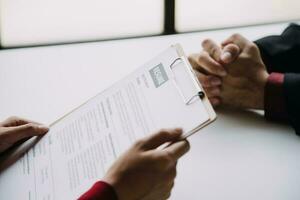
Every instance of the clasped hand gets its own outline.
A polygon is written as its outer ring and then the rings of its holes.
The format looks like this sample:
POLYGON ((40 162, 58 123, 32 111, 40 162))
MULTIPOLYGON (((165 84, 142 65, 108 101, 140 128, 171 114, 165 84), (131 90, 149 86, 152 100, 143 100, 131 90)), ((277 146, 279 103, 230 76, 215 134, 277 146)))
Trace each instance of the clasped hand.
POLYGON ((250 41, 238 34, 234 34, 219 45, 210 39, 207 39, 202 42, 203 51, 201 53, 190 55, 189 60, 196 72, 197 76, 208 96, 212 104, 216 106, 223 104, 224 105, 241 108, 256 109, 264 109, 264 89, 269 75, 263 62, 259 49, 256 44, 250 41))

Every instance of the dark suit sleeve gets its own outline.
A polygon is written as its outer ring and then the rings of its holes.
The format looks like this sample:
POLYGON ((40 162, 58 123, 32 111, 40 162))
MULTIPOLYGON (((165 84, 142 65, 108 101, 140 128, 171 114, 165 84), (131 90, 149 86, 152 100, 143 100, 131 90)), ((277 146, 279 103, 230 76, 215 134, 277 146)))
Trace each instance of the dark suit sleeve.
POLYGON ((270 36, 259 40, 255 42, 258 46, 260 50, 263 59, 267 67, 269 73, 273 72, 277 72, 284 73, 283 90, 284 99, 286 104, 288 118, 291 123, 295 129, 297 134, 300 135, 300 26, 292 24, 279 36, 270 36))
POLYGON ((281 35, 277 36, 272 36, 266 37, 256 41, 255 42, 258 46, 260 50, 263 60, 267 67, 269 73, 273 72, 288 73, 286 72, 295 73, 300 73, 300 26, 295 24, 291 24, 281 35))
MULTIPOLYGON (((300 74, 292 73, 287 73, 286 75, 285 73, 284 84, 284 93, 287 105, 287 109, 289 117, 291 123, 295 129, 297 134, 300 135, 300 74)), ((300 57, 300 53, 299 51, 299 55, 300 57)))

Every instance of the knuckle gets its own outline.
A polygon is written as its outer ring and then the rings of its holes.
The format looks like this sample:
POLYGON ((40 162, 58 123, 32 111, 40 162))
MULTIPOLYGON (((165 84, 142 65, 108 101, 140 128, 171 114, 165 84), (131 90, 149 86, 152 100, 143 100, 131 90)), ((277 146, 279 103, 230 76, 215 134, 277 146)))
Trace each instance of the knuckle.
POLYGON ((207 38, 208 39, 204 39, 202 42, 202 47, 204 47, 210 45, 211 45, 212 41, 211 39, 207 38))
POLYGON ((213 55, 211 56, 216 57, 218 52, 218 49, 214 46, 213 46, 210 51, 210 55, 213 55))
POLYGON ((16 116, 11 116, 7 119, 15 120, 13 119, 18 119, 18 117, 16 116))
POLYGON ((239 47, 237 45, 233 44, 229 44, 229 45, 225 47, 227 51, 231 52, 231 53, 235 54, 239 52, 239 47))
POLYGON ((188 58, 189 63, 190 62, 194 62, 196 56, 197 58, 197 55, 195 54, 192 55, 189 55, 188 58))
POLYGON ((145 139, 140 139, 136 141, 135 142, 133 146, 136 147, 140 147, 145 143, 145 139))
POLYGON ((239 47, 240 46, 235 45, 237 44, 233 44, 231 45, 230 46, 232 51, 238 53, 241 51, 239 47))
POLYGON ((17 116, 11 116, 6 120, 11 121, 15 121, 19 119, 17 116))
POLYGON ((247 47, 249 51, 255 51, 259 48, 254 44, 256 43, 252 43, 252 42, 248 44, 247 47))
POLYGON ((29 131, 35 131, 36 129, 35 125, 31 123, 29 123, 25 125, 25 129, 29 131))
POLYGON ((158 134, 162 137, 168 137, 170 134, 170 130, 163 128, 159 130, 158 134))
POLYGON ((237 33, 235 33, 230 37, 235 40, 237 39, 240 39, 242 37, 241 34, 237 33))
POLYGON ((168 130, 164 128, 160 128, 162 129, 159 129, 159 133, 163 133, 167 131, 168 130))
POLYGON ((199 62, 206 60, 209 55, 206 51, 202 51, 199 55, 198 57, 198 61, 201 61, 199 62))

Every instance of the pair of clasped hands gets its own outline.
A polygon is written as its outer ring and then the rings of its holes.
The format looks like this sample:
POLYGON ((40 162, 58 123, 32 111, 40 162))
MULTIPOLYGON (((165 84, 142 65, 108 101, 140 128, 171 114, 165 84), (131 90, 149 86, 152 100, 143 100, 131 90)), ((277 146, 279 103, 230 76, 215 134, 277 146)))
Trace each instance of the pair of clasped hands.
MULTIPOLYGON (((189 60, 195 70, 196 74, 211 102, 215 106, 222 105, 243 108, 262 109, 264 105, 264 89, 268 76, 266 69, 257 46, 240 35, 236 34, 230 37, 219 45, 211 40, 204 40, 202 44, 203 50, 201 53, 190 55, 189 60)), ((174 182, 176 175, 176 166, 178 159, 188 152, 189 148, 189 143, 185 140, 181 140, 182 129, 165 129, 138 141, 114 163, 103 179, 114 188, 120 200, 134 200, 138 199, 151 200, 163 200, 169 198, 174 182), (158 147, 166 143, 173 143, 166 148, 162 149, 158 147)), ((35 122, 13 116, 0 124, 0 153, 4 152, 18 142, 31 137, 45 134, 49 129, 45 126, 35 122)))

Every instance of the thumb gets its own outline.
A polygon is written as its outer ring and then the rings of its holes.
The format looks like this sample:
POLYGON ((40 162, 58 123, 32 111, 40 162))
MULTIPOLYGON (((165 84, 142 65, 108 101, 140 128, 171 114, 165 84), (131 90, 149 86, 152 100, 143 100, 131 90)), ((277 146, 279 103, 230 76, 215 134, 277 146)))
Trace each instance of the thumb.
POLYGON ((235 60, 239 55, 240 53, 240 49, 237 45, 233 44, 227 44, 227 45, 223 47, 222 53, 220 58, 223 63, 225 64, 229 64, 235 60))
POLYGON ((22 140, 22 139, 34 136, 42 135, 48 132, 49 130, 49 128, 47 126, 38 124, 30 123, 24 125, 13 127, 8 127, 7 130, 7 134, 9 137, 11 142, 16 142, 22 140))
POLYGON ((155 134, 154 134, 143 140, 142 148, 149 150, 157 148, 162 145, 168 142, 173 142, 180 139, 180 137, 182 134, 182 129, 178 128, 176 129, 164 129, 155 134))
POLYGON ((170 145, 164 149, 163 148, 163 152, 167 152, 167 154, 172 156, 173 159, 177 161, 177 160, 189 151, 190 147, 190 145, 188 141, 186 140, 181 140, 183 141, 176 142, 170 145))

